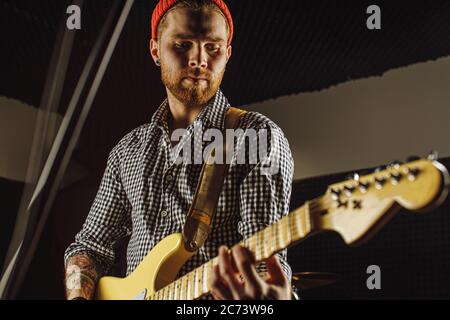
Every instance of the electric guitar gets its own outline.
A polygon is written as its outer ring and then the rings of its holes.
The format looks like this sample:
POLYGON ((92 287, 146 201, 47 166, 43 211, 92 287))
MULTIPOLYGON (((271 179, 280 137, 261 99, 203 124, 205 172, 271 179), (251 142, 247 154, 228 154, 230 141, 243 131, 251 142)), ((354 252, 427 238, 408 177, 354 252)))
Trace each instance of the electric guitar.
MULTIPOLYGON (((279 251, 296 244, 308 237, 321 232, 332 231, 339 233, 347 245, 359 245, 370 238, 402 208, 412 211, 421 212, 435 208, 444 201, 448 193, 449 175, 445 167, 437 161, 427 160, 419 160, 402 165, 398 164, 390 166, 384 170, 338 183, 329 186, 325 194, 304 204, 274 224, 258 232, 249 238, 238 243, 253 252, 257 262, 263 261, 279 251)), ((213 267, 217 262, 217 257, 179 278, 175 280, 177 274, 186 261, 196 253, 185 249, 182 233, 175 233, 165 238, 153 248, 133 272, 125 278, 102 277, 97 285, 96 299, 126 300, 130 299, 147 300, 190 300, 197 299, 209 293, 209 285, 213 267)))

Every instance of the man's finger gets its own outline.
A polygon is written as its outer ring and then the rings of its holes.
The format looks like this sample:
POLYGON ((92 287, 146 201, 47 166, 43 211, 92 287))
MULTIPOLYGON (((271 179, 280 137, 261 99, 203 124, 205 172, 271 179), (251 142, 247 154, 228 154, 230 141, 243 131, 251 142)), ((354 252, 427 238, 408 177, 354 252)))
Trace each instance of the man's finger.
POLYGON ((237 270, 233 266, 232 257, 227 247, 221 246, 219 249, 219 265, 220 275, 223 280, 225 285, 229 287, 233 296, 233 299, 239 299, 243 294, 243 286, 237 275, 237 270))
POLYGON ((220 275, 219 265, 215 265, 213 268, 213 274, 211 280, 211 292, 213 296, 216 300, 229 300, 233 298, 232 294, 229 288, 224 284, 223 280, 220 275))
POLYGON ((255 261, 253 254, 247 249, 240 246, 235 246, 232 251, 233 256, 239 273, 241 273, 244 279, 245 283, 245 291, 247 291, 252 298, 259 298, 262 294, 264 282, 260 277, 256 270, 254 265, 255 261))
POLYGON ((267 270, 268 270, 269 278, 267 282, 273 284, 281 286, 284 286, 288 284, 288 280, 284 272, 281 264, 277 255, 275 253, 275 255, 266 260, 267 270))

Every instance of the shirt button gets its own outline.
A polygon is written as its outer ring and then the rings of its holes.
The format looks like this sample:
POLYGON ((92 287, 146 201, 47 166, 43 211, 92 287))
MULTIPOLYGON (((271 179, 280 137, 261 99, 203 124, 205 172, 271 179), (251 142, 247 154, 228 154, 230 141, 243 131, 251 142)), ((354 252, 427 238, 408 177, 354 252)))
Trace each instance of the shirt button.
POLYGON ((165 211, 161 211, 161 213, 160 213, 162 217, 166 217, 168 214, 168 212, 164 210, 165 211))
POLYGON ((168 175, 167 174, 166 179, 168 182, 172 181, 172 177, 173 179, 172 175, 168 175))

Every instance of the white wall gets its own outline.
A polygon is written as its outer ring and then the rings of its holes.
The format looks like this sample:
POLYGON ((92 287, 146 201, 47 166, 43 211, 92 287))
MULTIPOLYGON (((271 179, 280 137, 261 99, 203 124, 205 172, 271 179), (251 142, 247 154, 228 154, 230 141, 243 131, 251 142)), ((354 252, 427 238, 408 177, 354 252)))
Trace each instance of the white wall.
POLYGON ((290 143, 294 158, 296 179, 378 165, 395 160, 405 160, 408 155, 426 155, 431 149, 437 149, 441 156, 450 156, 450 57, 415 65, 386 72, 383 76, 352 81, 318 92, 287 96, 252 105, 245 109, 261 112, 276 122, 284 131, 290 143))
MULTIPOLYGON (((42 111, 34 107, 17 100, 4 97, 0 97, 0 177, 23 182, 29 182, 27 178, 27 172, 31 149, 35 132, 35 128, 39 115, 42 111)), ((46 143, 46 149, 49 149, 61 121, 61 116, 51 113, 49 123, 49 128, 53 128, 53 134, 50 134, 46 143)))

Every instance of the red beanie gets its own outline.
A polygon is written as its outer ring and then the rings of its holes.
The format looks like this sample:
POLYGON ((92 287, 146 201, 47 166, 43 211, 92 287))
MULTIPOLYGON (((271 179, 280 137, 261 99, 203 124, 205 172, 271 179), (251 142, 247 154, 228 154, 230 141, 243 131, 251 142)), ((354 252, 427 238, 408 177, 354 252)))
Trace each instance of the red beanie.
MULTIPOLYGON (((162 18, 168 10, 176 4, 177 0, 159 0, 157 5, 153 12, 151 24, 152 24, 152 37, 155 41, 157 38, 157 28, 162 18)), ((228 45, 231 44, 232 39, 233 35, 233 22, 231 14, 228 8, 223 0, 212 0, 213 3, 217 5, 217 6, 222 12, 227 19, 230 31, 230 35, 228 45)))

